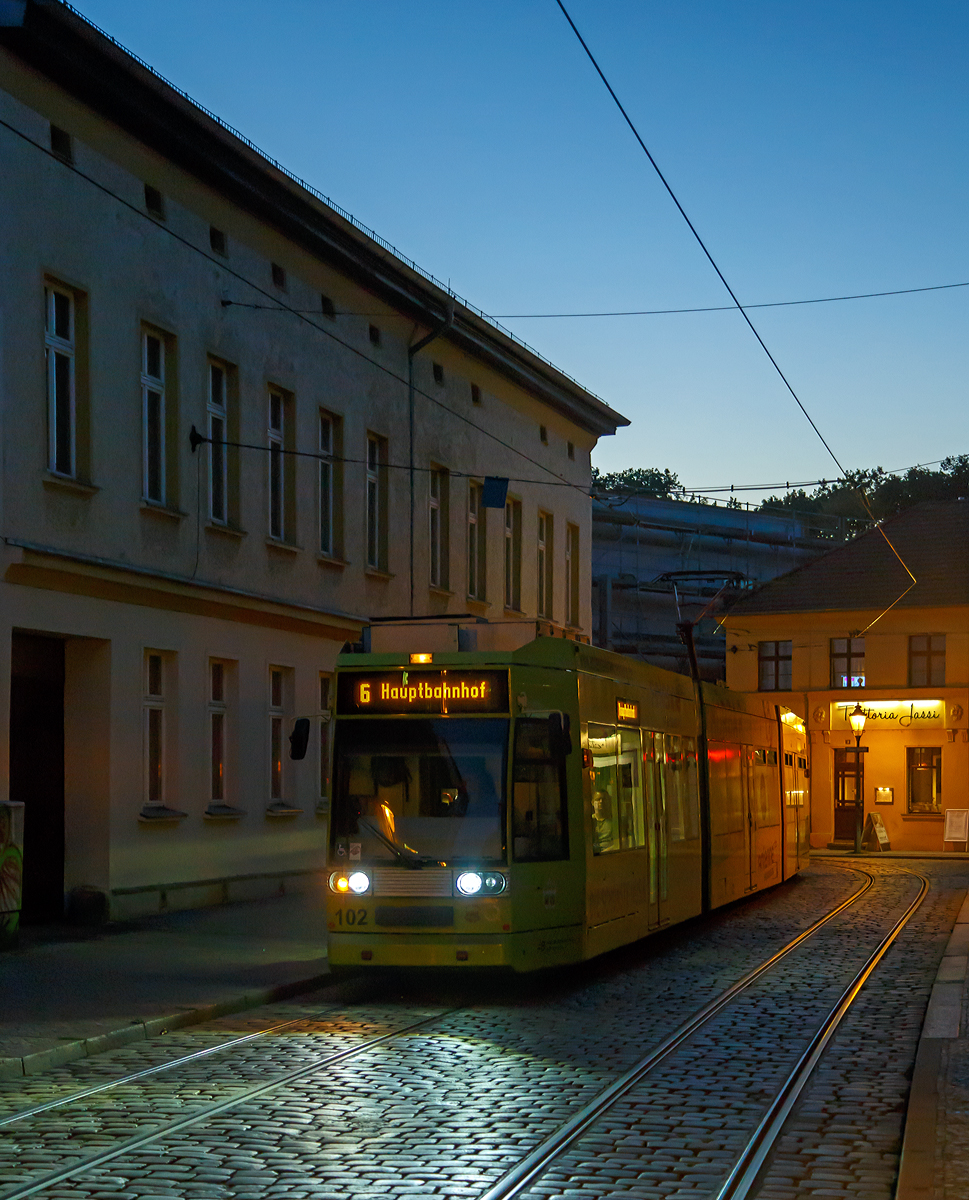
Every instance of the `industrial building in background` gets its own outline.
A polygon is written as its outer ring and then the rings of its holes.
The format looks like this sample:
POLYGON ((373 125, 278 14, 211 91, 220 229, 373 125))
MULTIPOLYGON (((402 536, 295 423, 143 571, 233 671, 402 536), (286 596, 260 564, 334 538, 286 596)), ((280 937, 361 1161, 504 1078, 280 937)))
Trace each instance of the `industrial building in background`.
POLYGON ((840 517, 773 510, 759 510, 682 500, 598 492, 592 511, 592 551, 593 643, 681 673, 690 674, 686 650, 675 628, 679 621, 694 621, 709 610, 694 632, 701 675, 710 682, 726 680, 726 641, 720 622, 728 607, 756 586, 815 558, 854 535, 861 523, 840 517))
POLYGON ((65 911, 115 917, 276 893, 319 869, 326 841, 330 685, 337 654, 372 626, 371 649, 392 641, 389 618, 443 623, 433 636, 462 647, 519 644, 542 632, 589 639, 590 454, 598 439, 628 421, 284 169, 58 0, 0 5, 0 403, 3 417, 0 486, 0 803, 13 802, 0 826, 5 842, 24 824, 23 912, 30 921, 58 920, 65 911), (305 760, 290 761, 286 739, 297 717, 310 717, 313 733, 305 760))

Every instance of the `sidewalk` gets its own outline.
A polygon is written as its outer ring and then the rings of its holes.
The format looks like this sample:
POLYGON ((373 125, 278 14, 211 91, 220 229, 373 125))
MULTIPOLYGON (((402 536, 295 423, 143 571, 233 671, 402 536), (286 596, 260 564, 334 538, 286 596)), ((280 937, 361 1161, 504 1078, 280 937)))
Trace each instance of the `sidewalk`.
POLYGON ((326 921, 319 886, 278 898, 168 914, 95 930, 57 930, 53 939, 44 931, 25 930, 19 948, 0 953, 0 1079, 29 1074, 174 1028, 282 998, 315 985, 326 972, 326 921))
POLYGON ((906 1119, 896 1195, 896 1200, 965 1200, 969 1192, 969 1026, 969 894, 957 918, 937 974, 925 1016, 913 1074, 906 1119))

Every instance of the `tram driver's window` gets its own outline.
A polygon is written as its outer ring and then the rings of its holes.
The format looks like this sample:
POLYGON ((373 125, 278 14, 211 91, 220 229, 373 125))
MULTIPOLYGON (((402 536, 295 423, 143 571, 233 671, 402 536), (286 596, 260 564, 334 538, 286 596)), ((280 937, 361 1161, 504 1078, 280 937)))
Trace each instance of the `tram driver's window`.
POLYGON ((568 858, 567 819, 564 761, 553 746, 549 721, 543 718, 521 718, 516 722, 513 785, 513 842, 514 858, 518 861, 552 861, 568 858))

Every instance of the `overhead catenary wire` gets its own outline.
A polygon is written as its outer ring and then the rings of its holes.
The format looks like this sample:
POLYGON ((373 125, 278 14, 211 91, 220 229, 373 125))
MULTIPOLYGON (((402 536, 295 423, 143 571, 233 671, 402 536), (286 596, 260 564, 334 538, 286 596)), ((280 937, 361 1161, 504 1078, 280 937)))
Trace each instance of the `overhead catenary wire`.
MULTIPOLYGON (((574 22, 562 0, 556 0, 557 4, 651 165, 731 299, 789 393, 847 482, 847 473, 834 451, 796 392, 735 293, 672 188, 574 22)), ((855 635, 860 636, 903 599, 916 584, 916 578, 874 516, 863 490, 856 488, 861 500, 884 540, 911 581, 902 593, 867 626, 855 635)))
MULTIPOLYGON (((296 316, 306 324, 383 373, 406 387, 406 378, 379 362, 332 331, 308 319, 307 313, 282 303, 264 288, 232 268, 220 257, 208 252, 164 223, 157 221, 139 207, 81 169, 74 162, 68 162, 5 119, 0 118, 0 127, 5 128, 23 141, 87 182, 97 189, 195 253, 258 294, 275 303, 261 307, 278 309, 296 316)), ((589 491, 581 485, 568 480, 553 469, 423 390, 415 386, 415 392, 442 410, 551 476, 562 486, 568 486, 587 496, 589 491)), ((315 315, 323 315, 320 310, 313 309, 315 315)), ((233 301, 241 307, 246 305, 233 301)))

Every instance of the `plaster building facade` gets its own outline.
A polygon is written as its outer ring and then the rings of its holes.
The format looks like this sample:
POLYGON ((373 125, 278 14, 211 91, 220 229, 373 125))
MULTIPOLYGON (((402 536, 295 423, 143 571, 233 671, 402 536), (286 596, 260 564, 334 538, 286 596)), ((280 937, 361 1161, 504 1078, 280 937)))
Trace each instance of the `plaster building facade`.
POLYGON ((738 690, 773 695, 804 718, 810 732, 812 845, 853 845, 859 819, 871 845, 876 839, 871 821, 882 827, 892 850, 935 851, 962 849, 965 843, 945 840, 947 811, 969 808, 969 502, 923 503, 884 523, 884 534, 875 528, 841 548, 771 582, 736 604, 726 616, 728 685, 738 690), (867 750, 858 756, 849 717, 858 707, 866 718, 860 742, 867 750), (915 578, 914 585, 893 550, 892 545, 915 578))
POLYGON ((0 42, 0 522, 0 797, 25 804, 24 913, 31 920, 56 919, 69 896, 105 897, 113 917, 271 893, 316 869, 324 846, 328 788, 327 692, 337 653, 387 617, 448 618, 468 641, 486 620, 527 641, 537 629, 589 637, 590 451, 625 419, 265 156, 58 0, 4 6, 0 42), (313 721, 309 752, 299 763, 287 757, 287 737, 300 715, 313 721))
POLYGON ((678 620, 694 620, 713 601, 713 612, 699 624, 695 636, 701 675, 712 682, 726 679, 726 644, 721 621, 723 610, 755 587, 821 555, 850 536, 851 526, 844 519, 816 514, 762 510, 651 497, 603 496, 593 502, 592 535, 593 639, 597 645, 682 673, 690 673, 685 648, 675 629, 678 620))

